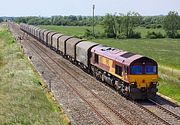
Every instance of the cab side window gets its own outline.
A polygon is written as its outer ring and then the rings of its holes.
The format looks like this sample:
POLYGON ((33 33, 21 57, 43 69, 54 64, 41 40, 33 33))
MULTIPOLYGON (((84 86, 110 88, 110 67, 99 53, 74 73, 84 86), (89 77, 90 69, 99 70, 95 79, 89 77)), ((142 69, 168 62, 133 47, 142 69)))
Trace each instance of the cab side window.
POLYGON ((115 73, 120 76, 122 76, 122 67, 121 66, 115 65, 115 73))
POLYGON ((95 63, 97 63, 98 65, 99 61, 99 57, 96 53, 95 56, 95 63))
POLYGON ((124 73, 127 74, 128 74, 128 66, 124 66, 124 73))

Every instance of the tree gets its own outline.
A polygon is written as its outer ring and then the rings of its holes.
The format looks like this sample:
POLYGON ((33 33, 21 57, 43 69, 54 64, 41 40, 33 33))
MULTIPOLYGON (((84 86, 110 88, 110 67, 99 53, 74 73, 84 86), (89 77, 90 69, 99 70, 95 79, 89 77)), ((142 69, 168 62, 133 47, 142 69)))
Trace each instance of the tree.
POLYGON ((114 37, 119 38, 139 38, 141 37, 140 33, 135 32, 134 29, 136 27, 140 24, 141 20, 141 16, 137 13, 133 12, 129 12, 129 13, 126 14, 128 15, 118 14, 120 15, 113 14, 115 15, 109 14, 107 14, 104 18, 103 24, 107 37, 116 38, 114 37))
POLYGON ((3 22, 3 18, 0 18, 0 23, 3 22))
POLYGON ((123 26, 122 24, 123 28, 123 29, 125 33, 127 38, 132 38, 135 32, 134 33, 134 28, 140 24, 141 18, 140 14, 133 12, 128 12, 127 15, 123 16, 123 22, 122 20, 123 26))
POLYGON ((177 30, 179 29, 180 23, 180 19, 177 12, 173 11, 170 11, 166 17, 164 19, 163 26, 168 36, 168 37, 173 38, 175 38, 177 34, 177 30))
POLYGON ((115 16, 111 14, 107 14, 104 18, 103 23, 104 30, 106 34, 106 36, 112 38, 116 37, 117 33, 116 35, 117 31, 116 33, 116 20, 115 16))

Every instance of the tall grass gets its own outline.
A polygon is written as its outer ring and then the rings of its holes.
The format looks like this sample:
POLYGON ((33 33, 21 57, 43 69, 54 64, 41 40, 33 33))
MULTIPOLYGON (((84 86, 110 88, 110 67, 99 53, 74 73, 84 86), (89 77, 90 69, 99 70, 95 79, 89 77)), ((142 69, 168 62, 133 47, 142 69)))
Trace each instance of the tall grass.
POLYGON ((59 112, 59 108, 57 106, 54 102, 47 98, 46 93, 39 84, 41 80, 37 74, 33 71, 31 65, 24 55, 22 54, 20 46, 16 43, 14 39, 10 33, 7 29, 1 27, 0 34, 0 60, 5 63, 2 65, 0 65, 0 124, 8 125, 19 124, 32 125, 36 124, 43 125, 61 125, 66 124, 63 119, 63 115, 59 112))

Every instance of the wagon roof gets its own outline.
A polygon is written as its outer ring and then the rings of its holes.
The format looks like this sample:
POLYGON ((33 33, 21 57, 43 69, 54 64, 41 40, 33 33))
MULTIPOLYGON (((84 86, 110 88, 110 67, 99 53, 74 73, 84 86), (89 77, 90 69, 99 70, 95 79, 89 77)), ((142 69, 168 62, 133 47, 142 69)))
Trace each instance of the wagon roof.
POLYGON ((82 39, 76 38, 75 38, 74 37, 67 40, 68 44, 69 43, 75 44, 81 41, 84 41, 82 39))
POLYGON ((62 34, 58 34, 60 33, 53 35, 53 37, 57 37, 56 38, 64 35, 62 34))
POLYGON ((45 34, 51 32, 53 32, 48 30, 43 33, 45 34))
POLYGON ((64 42, 65 41, 70 38, 72 38, 72 36, 62 36, 62 38, 61 36, 59 40, 64 42))
POLYGON ((37 28, 37 30, 41 30, 43 29, 37 28))
POLYGON ((91 47, 99 44, 97 43, 88 41, 84 41, 77 44, 78 47, 79 45, 79 47, 84 49, 87 50, 91 47))
POLYGON ((56 33, 58 32, 51 31, 50 32, 48 35, 58 34, 56 33))
POLYGON ((38 27, 34 27, 34 29, 40 29, 38 27))
POLYGON ((122 63, 126 65, 129 65, 134 61, 138 59, 144 57, 141 55, 136 54, 129 52, 125 51, 110 47, 102 46, 95 46, 97 47, 93 47, 91 51, 103 56, 113 60, 117 60, 115 61, 122 63))
POLYGON ((47 29, 41 29, 40 33, 41 32, 47 31, 47 29))

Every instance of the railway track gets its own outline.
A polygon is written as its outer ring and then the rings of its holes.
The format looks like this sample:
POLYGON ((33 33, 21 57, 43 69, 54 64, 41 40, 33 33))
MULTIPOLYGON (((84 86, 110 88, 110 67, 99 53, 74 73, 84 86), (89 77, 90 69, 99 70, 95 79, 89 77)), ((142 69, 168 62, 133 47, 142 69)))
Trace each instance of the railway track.
MULTIPOLYGON (((156 114, 156 113, 149 108, 147 108, 149 107, 145 105, 138 102, 133 101, 133 103, 137 105, 137 106, 150 114, 155 118, 162 122, 163 124, 170 125, 175 124, 171 122, 169 122, 171 121, 163 118, 161 118, 163 117, 156 114)), ((161 105, 154 101, 150 99, 148 101, 150 107, 157 108, 161 110, 166 113, 167 113, 171 116, 175 118, 176 118, 177 122, 175 123, 178 125, 180 122, 180 117, 174 113, 167 109, 161 106, 161 105)), ((171 120, 172 122, 172 119, 171 120)))
POLYGON ((151 111, 140 104, 134 101, 133 103, 137 105, 137 106, 145 111, 153 116, 153 117, 157 119, 166 125, 172 125, 160 117, 155 114, 151 111))
MULTIPOLYGON (((74 76, 70 71, 65 68, 63 67, 65 66, 60 65, 59 62, 58 62, 51 57, 51 56, 47 54, 45 50, 44 50, 39 46, 39 42, 38 44, 33 41, 32 44, 35 46, 48 57, 58 66, 61 68, 69 75, 77 81, 96 98, 109 109, 115 114, 119 117, 119 119, 123 121, 125 123, 129 125, 132 125, 132 123, 126 119, 126 118, 121 115, 122 114, 118 112, 114 109, 108 104, 99 97, 90 89, 83 84, 82 85, 82 81, 81 81, 74 76)), ((82 96, 81 95, 78 91, 79 90, 77 90, 70 84, 65 80, 67 79, 63 79, 67 85, 68 84, 76 93, 76 94, 82 98, 83 98, 83 100, 87 103, 89 102, 82 96)), ((98 112, 91 104, 91 106, 94 110, 97 114, 98 112)), ((106 123, 110 124, 112 123, 108 122, 106 123)), ((108 121, 107 119, 103 121, 108 121)), ((43 58, 42 56, 41 60, 43 58)), ((100 117, 100 112, 99 115, 100 117)), ((34 50, 36 50, 35 48, 34 50)), ((104 117, 103 119, 105 119, 104 117)))
POLYGON ((162 110, 175 118, 179 121, 180 121, 180 116, 177 115, 173 112, 165 108, 155 101, 150 99, 148 100, 152 103, 158 108, 162 110))

